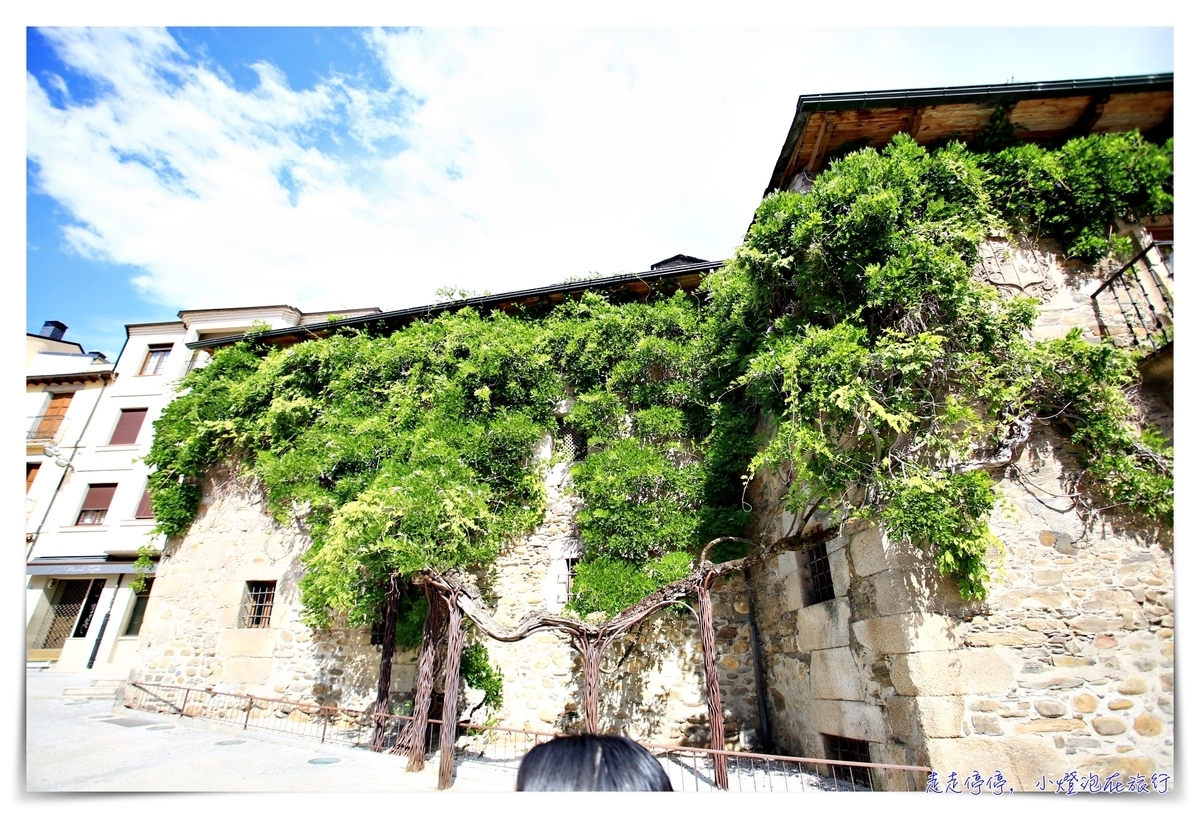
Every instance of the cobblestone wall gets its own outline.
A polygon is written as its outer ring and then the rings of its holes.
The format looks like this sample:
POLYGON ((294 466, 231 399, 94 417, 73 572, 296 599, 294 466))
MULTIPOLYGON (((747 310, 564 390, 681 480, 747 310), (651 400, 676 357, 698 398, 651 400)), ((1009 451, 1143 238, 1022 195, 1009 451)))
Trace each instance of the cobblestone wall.
MULTIPOLYGON (((223 474, 215 474, 206 489, 200 512, 188 535, 170 544, 159 564, 131 672, 130 680, 203 687, 358 708, 374 700, 379 668, 379 648, 370 645, 368 631, 338 626, 326 633, 313 631, 301 622, 298 583, 304 569, 299 558, 311 541, 294 526, 281 526, 265 513, 262 495, 254 487, 223 474), (271 581, 277 583, 268 628, 245 628, 237 626, 247 583, 271 581)), ((412 688, 416 657, 400 652, 393 664, 392 690, 399 698, 412 688)))

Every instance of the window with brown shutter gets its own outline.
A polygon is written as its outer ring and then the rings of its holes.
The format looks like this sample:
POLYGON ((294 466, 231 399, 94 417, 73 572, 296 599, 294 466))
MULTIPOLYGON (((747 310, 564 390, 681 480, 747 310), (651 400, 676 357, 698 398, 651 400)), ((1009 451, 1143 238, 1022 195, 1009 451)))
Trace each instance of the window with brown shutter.
POLYGON ((135 519, 152 519, 154 515, 152 510, 150 493, 148 487, 144 491, 135 514, 135 519))
POLYGON ((142 407, 137 409, 122 409, 117 423, 110 440, 110 445, 131 445, 136 443, 137 437, 148 410, 142 407))
POLYGON ((55 440, 64 419, 68 407, 73 397, 73 392, 52 394, 42 414, 35 418, 35 426, 26 436, 31 440, 55 440))
POLYGON ((27 481, 27 495, 31 488, 40 468, 40 463, 26 463, 27 481))
POLYGON ((116 484, 95 484, 89 485, 76 525, 99 525, 103 524, 116 488, 116 484))

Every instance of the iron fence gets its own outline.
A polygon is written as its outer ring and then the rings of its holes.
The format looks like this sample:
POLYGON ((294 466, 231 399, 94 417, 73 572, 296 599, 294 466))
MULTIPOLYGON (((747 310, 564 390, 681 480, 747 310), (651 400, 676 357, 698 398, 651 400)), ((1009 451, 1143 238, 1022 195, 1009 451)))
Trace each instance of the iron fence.
POLYGON ((729 790, 741 792, 864 792, 879 791, 924 792, 930 769, 924 767, 844 761, 661 745, 643 743, 661 762, 675 790, 700 792, 717 790, 716 765, 723 763, 726 767, 729 790))
POLYGON ((385 723, 383 747, 393 747, 402 727, 412 717, 397 715, 379 716, 364 710, 305 703, 285 699, 181 686, 135 682, 127 685, 124 706, 133 709, 171 714, 240 726, 244 729, 268 730, 319 742, 350 746, 370 746, 377 721, 381 718, 385 723))
MULTIPOLYGON (((924 791, 930 768, 716 750, 641 742, 661 763, 676 792, 701 792, 717 790, 716 766, 725 765, 730 792, 817 792, 924 791)), ((379 717, 367 711, 201 688, 135 682, 127 686, 124 707, 233 724, 244 729, 269 730, 323 743, 370 747, 378 717, 384 719, 383 750, 392 749, 410 716, 390 715, 379 717)), ((458 770, 469 764, 474 779, 482 777, 497 790, 513 790, 520 761, 532 747, 555 738, 559 733, 463 722, 457 725, 454 764, 458 770)), ((436 751, 441 721, 430 719, 426 746, 436 751)))
POLYGON ((1173 321, 1173 301, 1172 288, 1167 282, 1173 282, 1173 242, 1162 241, 1149 245, 1104 282, 1091 296, 1103 332, 1118 342, 1125 342, 1133 346, 1158 350, 1171 340, 1173 321))

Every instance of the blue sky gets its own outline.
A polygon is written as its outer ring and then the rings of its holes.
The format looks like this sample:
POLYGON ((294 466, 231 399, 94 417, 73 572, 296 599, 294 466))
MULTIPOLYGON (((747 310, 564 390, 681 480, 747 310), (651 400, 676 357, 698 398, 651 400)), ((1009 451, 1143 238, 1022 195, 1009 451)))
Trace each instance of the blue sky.
POLYGON ((123 344, 125 323, 173 319, 179 309, 286 303, 308 310, 377 306, 387 310, 431 302, 441 285, 493 292, 547 284, 590 272, 636 271, 675 253, 722 259, 737 245, 772 171, 799 94, 1094 77, 1173 71, 1173 36, 1170 28, 1051 29, 775 28, 517 28, 341 29, 335 28, 31 29, 26 32, 27 332, 54 318, 69 325, 68 338, 115 356, 123 344))

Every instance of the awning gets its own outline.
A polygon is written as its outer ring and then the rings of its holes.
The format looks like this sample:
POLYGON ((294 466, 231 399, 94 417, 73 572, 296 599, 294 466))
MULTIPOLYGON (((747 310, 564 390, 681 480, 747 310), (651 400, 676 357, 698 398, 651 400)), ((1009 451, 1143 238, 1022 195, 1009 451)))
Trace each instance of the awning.
MULTIPOLYGON (((128 574, 137 572, 132 561, 87 561, 65 562, 35 560, 27 564, 27 575, 47 575, 64 576, 87 575, 120 574, 128 574)), ((152 566, 144 572, 152 576, 155 572, 156 566, 152 566)))

